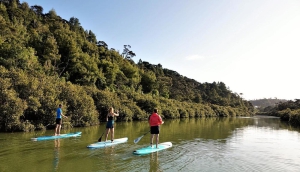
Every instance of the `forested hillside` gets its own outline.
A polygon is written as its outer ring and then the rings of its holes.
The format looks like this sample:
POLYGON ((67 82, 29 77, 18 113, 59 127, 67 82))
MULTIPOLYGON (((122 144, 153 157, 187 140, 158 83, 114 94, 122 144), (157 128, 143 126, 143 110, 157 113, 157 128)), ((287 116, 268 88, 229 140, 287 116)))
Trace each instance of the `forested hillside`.
POLYGON ((261 107, 259 108, 264 108, 270 106, 274 107, 277 104, 281 102, 285 102, 288 100, 283 99, 279 99, 273 98, 275 99, 270 98, 268 99, 264 98, 266 99, 249 100, 252 104, 254 106, 261 107))
POLYGON ((47 128, 55 123, 55 110, 60 102, 64 105, 63 110, 72 126, 85 126, 96 125, 104 119, 110 106, 120 110, 120 116, 117 120, 127 121, 136 120, 145 120, 154 107, 159 108, 163 118, 178 118, 224 116, 252 115, 253 107, 251 103, 243 99, 237 94, 228 89, 223 82, 201 83, 181 75, 175 71, 166 69, 160 64, 155 65, 141 60, 136 64, 132 59, 138 57, 129 45, 124 45, 124 49, 120 52, 108 46, 103 40, 99 41, 91 30, 85 30, 77 18, 73 17, 68 20, 62 18, 53 10, 44 13, 42 6, 36 5, 31 6, 25 2, 21 3, 17 0, 0 0, 0 131, 28 131, 47 128))
POLYGON ((282 119, 280 120, 286 121, 295 126, 299 127, 300 125, 300 99, 295 99, 294 101, 292 100, 287 101, 278 103, 274 107, 270 108, 265 108, 263 113, 267 115, 276 116, 280 117, 282 119))

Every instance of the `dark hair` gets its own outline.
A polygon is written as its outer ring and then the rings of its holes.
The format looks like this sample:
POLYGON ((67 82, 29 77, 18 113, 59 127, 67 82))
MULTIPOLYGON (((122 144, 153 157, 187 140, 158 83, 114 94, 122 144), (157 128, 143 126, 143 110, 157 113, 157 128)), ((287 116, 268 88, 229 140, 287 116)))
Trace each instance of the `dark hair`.
POLYGON ((155 114, 156 112, 157 114, 158 110, 156 107, 153 111, 154 111, 155 114))
POLYGON ((59 107, 63 106, 61 105, 63 104, 59 104, 59 107))

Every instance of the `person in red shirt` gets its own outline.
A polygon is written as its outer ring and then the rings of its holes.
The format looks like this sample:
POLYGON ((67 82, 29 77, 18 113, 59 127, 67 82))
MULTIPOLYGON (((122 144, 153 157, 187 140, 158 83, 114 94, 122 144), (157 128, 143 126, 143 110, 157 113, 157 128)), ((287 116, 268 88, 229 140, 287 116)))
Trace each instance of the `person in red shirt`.
POLYGON ((158 148, 159 137, 159 133, 160 129, 159 126, 164 123, 162 120, 162 119, 158 113, 158 109, 155 108, 153 111, 152 115, 149 116, 149 122, 151 135, 150 142, 152 148, 153 143, 153 139, 154 135, 156 139, 156 148, 158 148))

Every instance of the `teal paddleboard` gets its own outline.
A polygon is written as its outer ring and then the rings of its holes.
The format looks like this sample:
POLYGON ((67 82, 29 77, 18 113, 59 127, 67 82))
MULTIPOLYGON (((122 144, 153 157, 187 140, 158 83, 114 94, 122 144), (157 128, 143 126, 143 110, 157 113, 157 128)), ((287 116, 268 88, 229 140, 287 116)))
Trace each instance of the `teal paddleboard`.
POLYGON ((133 154, 139 155, 143 155, 148 154, 159 151, 172 147, 172 143, 170 142, 166 142, 158 144, 158 148, 157 149, 155 144, 151 147, 152 146, 143 147, 145 148, 138 149, 134 151, 133 150, 133 154))
POLYGON ((124 143, 128 141, 128 138, 126 137, 124 138, 115 139, 112 143, 111 141, 98 142, 88 145, 87 148, 95 149, 96 148, 100 148, 116 145, 122 143, 124 143))
POLYGON ((73 133, 61 134, 57 136, 40 136, 42 137, 31 138, 32 141, 36 141, 51 140, 65 138, 74 137, 81 136, 81 133, 83 132, 77 132, 73 133))

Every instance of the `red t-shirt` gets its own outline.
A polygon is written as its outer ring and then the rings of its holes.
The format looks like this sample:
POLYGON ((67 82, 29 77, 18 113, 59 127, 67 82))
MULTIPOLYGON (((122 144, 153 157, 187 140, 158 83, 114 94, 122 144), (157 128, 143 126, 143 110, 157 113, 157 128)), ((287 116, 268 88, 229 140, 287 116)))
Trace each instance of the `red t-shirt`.
POLYGON ((153 113, 149 118, 149 122, 150 126, 158 126, 162 124, 162 120, 160 116, 156 113, 153 113))

